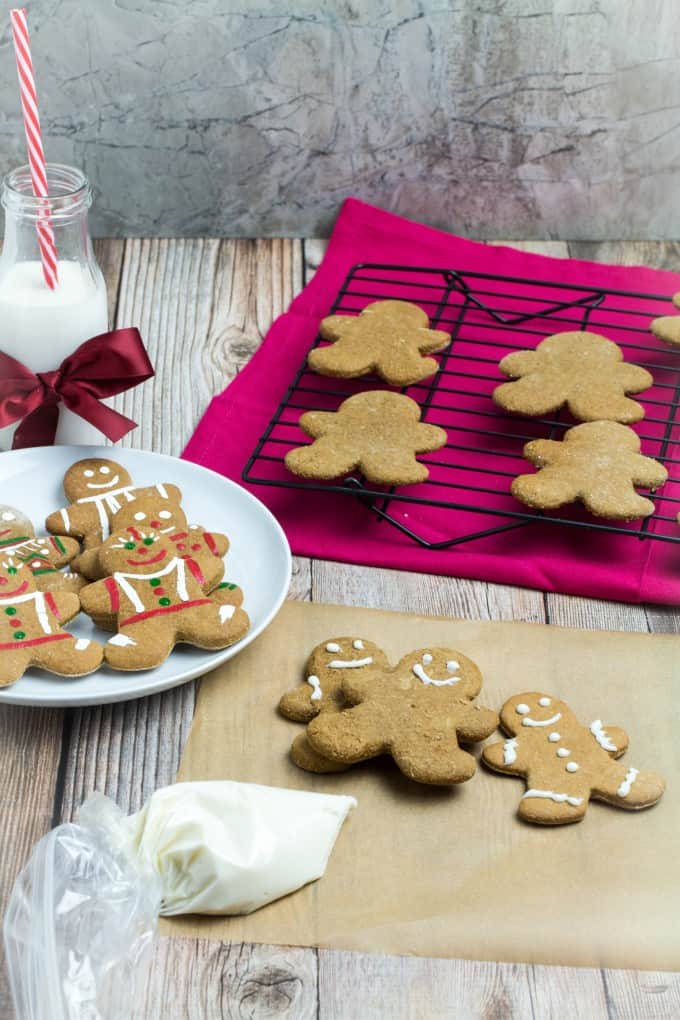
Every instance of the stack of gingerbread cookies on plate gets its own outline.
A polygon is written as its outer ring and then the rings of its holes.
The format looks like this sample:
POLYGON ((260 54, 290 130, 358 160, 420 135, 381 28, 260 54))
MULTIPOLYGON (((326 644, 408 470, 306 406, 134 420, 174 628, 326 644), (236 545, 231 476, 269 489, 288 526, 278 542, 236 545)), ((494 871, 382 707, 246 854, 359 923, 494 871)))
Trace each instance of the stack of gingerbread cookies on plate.
POLYGON ((482 675, 477 665, 459 650, 448 648, 422 648, 405 655, 393 666, 382 649, 368 639, 356 637, 334 637, 315 646, 306 663, 303 682, 286 693, 279 702, 279 710, 287 719, 308 724, 305 731, 294 737, 291 757, 298 767, 317 773, 339 772, 382 755, 390 756, 404 775, 415 782, 433 785, 455 785, 474 779, 478 763, 471 746, 491 736, 499 725, 506 738, 483 748, 482 761, 494 771, 526 778, 526 789, 517 812, 523 820, 550 826, 582 821, 591 798, 632 811, 652 806, 662 797, 666 783, 660 776, 616 761, 627 751, 628 736, 620 727, 604 725, 599 718, 584 726, 565 702, 542 692, 523 692, 508 699, 498 712, 475 702, 482 687, 482 675))
POLYGON ((119 670, 146 670, 160 665, 180 641, 209 650, 223 649, 243 637, 250 626, 241 589, 224 579, 228 538, 187 522, 180 490, 169 482, 139 488, 122 466, 111 460, 98 458, 78 461, 69 468, 63 481, 67 504, 47 516, 47 536, 37 538, 29 518, 11 507, 0 507, 0 598, 0 686, 15 682, 31 664, 62 676, 84 676, 104 663, 119 670), (83 611, 102 631, 113 632, 103 646, 94 639, 73 637, 63 627, 83 611))

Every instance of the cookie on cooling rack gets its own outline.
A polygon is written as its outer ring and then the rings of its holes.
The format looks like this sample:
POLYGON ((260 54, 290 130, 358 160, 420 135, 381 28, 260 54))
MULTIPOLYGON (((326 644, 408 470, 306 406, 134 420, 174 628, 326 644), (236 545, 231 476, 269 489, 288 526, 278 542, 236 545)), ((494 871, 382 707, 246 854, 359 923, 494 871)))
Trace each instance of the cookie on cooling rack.
POLYGON ((439 367, 437 361, 423 355, 442 350, 450 343, 451 335, 443 331, 429 329, 429 318, 421 308, 408 302, 393 300, 382 300, 367 305, 358 316, 334 315, 323 319, 320 328, 321 337, 332 342, 332 346, 316 348, 308 355, 308 365, 317 373, 330 377, 355 378, 374 372, 391 385, 403 387, 433 376, 439 367))
POLYGON ((311 411, 302 415, 299 422, 301 428, 315 440, 312 444, 294 449, 285 456, 285 464, 291 472, 304 478, 326 480, 337 478, 356 469, 363 473, 367 480, 378 484, 404 485, 422 482, 429 476, 428 467, 416 460, 416 454, 433 451, 445 445, 448 438, 444 429, 420 422, 420 406, 408 397, 387 391, 366 391, 346 399, 336 412, 311 411))
POLYGON ((635 486, 655 490, 667 480, 666 468, 655 460, 640 454, 640 438, 631 428, 614 422, 598 421, 575 426, 566 432, 562 441, 540 439, 529 442, 524 448, 524 457, 540 469, 537 473, 518 476, 512 483, 511 492, 515 498, 531 507, 549 510, 580 500, 593 515, 616 520, 633 520, 649 516, 654 510, 654 502, 637 494, 635 486))
POLYGON ((644 408, 637 402, 627 397, 626 393, 638 393, 654 385, 652 375, 641 367, 624 362, 622 351, 615 343, 595 333, 574 331, 558 333, 543 340, 535 350, 513 352, 502 359, 499 365, 500 371, 515 381, 499 385, 493 392, 493 399, 497 405, 512 413, 530 416, 542 416, 566 406, 575 419, 582 421, 608 420, 624 423, 637 422, 645 416, 644 408))
MULTIPOLYGON (((651 322, 650 327, 651 332, 660 339, 674 346, 680 346, 680 315, 669 315, 656 318, 651 322)), ((672 296, 672 301, 676 308, 680 308, 680 291, 672 296)))

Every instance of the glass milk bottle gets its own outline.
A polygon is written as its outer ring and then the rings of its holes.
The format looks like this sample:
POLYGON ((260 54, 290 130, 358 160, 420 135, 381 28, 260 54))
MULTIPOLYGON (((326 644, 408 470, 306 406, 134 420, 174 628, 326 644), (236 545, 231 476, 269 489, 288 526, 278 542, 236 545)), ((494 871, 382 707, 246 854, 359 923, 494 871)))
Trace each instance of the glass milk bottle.
MULTIPOLYGON (((58 260, 58 286, 52 291, 44 281, 36 228, 39 216, 45 214, 45 201, 33 197, 29 166, 19 167, 3 179, 1 200, 5 211, 5 237, 0 263, 0 349, 36 372, 53 370, 85 340, 108 331, 107 293, 104 280, 94 254, 88 228, 88 212, 92 199, 89 182, 81 171, 64 165, 47 164, 47 175, 51 225, 54 233, 58 260)), ((101 444, 105 439, 99 431, 62 405, 55 442, 62 444, 101 444)), ((10 449, 17 424, 0 429, 0 449, 10 449)))

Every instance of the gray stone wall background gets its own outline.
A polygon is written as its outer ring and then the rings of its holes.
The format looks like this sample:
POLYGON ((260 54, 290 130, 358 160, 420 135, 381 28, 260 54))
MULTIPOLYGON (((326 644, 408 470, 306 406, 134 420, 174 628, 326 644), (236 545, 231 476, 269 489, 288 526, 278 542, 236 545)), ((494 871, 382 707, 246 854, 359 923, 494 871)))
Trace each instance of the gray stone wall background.
MULTIPOLYGON (((95 235, 320 235, 329 231, 342 199, 351 193, 397 212, 476 237, 587 238, 680 238, 680 2, 673 0, 211 0, 29 0, 29 17, 48 159, 80 165, 93 181, 97 197, 92 223, 95 235)), ((0 37, 0 171, 25 161, 12 49, 6 14, 0 37)))

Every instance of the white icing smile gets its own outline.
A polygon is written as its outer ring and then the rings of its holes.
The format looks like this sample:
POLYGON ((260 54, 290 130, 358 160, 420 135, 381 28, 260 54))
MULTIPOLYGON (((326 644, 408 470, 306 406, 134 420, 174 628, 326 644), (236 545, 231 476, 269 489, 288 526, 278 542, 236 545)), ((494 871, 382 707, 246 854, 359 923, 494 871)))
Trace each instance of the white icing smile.
POLYGON ((369 656, 361 659, 351 660, 333 660, 328 663, 329 668, 339 669, 344 668, 359 668, 370 664, 373 662, 373 658, 369 656))
POLYGON ((557 713, 549 719, 542 721, 534 720, 527 716, 522 720, 522 726, 537 727, 543 727, 551 725, 561 719, 561 713, 557 713))
POLYGON ((88 482, 87 484, 87 488, 92 489, 107 489, 112 487, 119 482, 119 475, 115 475, 111 481, 104 483, 97 484, 88 482))
MULTIPOLYGON (((412 672, 423 683, 427 685, 440 686, 446 686, 456 684, 461 678, 459 677, 450 677, 443 679, 436 679, 430 676, 426 671, 423 665, 416 663, 412 668, 412 672)), ((452 673, 459 669, 459 663, 454 660, 447 661, 447 672, 452 673)), ((433 660, 431 653, 424 653, 422 657, 422 663, 429 665, 433 660)))

